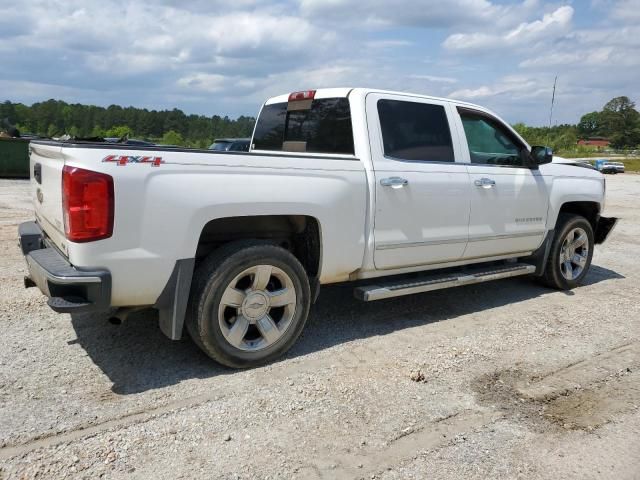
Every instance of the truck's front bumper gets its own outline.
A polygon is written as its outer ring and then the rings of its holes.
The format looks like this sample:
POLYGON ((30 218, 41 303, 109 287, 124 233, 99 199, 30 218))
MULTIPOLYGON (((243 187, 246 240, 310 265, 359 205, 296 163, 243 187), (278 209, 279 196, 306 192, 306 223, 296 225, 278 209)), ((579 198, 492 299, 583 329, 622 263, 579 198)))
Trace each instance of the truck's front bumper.
POLYGON ((111 295, 111 276, 109 271, 105 269, 79 269, 71 265, 65 257, 53 246, 48 246, 41 228, 36 222, 25 222, 19 226, 19 239, 21 248, 28 266, 29 274, 25 281, 25 286, 37 286, 43 294, 49 297, 48 304, 54 311, 62 313, 101 311, 109 308, 111 295))

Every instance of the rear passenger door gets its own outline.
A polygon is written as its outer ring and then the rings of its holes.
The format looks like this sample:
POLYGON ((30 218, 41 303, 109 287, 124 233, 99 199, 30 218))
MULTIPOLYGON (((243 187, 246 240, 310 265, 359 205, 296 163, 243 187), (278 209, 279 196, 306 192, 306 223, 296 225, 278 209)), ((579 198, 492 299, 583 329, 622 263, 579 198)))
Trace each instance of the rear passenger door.
POLYGON ((461 129, 465 135, 469 158, 468 166, 471 195, 471 210, 469 226, 469 243, 463 255, 467 259, 533 251, 542 243, 545 232, 549 193, 547 185, 537 166, 532 166, 527 146, 498 119, 485 112, 461 107, 457 107, 461 129))
POLYGON ((448 115, 449 103, 441 101, 409 96, 370 93, 367 97, 366 106, 371 152, 373 163, 376 193, 374 234, 375 242, 374 262, 377 269, 390 269, 450 262, 461 258, 467 243, 470 202, 469 176, 465 164, 459 162, 461 156, 460 147, 452 132, 455 132, 448 115))

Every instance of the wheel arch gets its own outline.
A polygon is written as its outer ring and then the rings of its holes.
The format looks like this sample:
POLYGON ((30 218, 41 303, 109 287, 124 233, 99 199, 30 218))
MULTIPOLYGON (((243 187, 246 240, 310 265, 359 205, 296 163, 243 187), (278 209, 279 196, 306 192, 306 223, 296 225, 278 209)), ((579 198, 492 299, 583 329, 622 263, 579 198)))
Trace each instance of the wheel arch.
POLYGON ((595 235, 598 226, 600 215, 600 204, 595 201, 576 200, 574 201, 567 201, 561 204, 559 209, 555 213, 555 218, 551 219, 546 235, 541 245, 531 256, 526 258, 524 262, 536 265, 536 270, 535 275, 540 277, 544 275, 546 268, 551 246, 557 231, 558 222, 562 214, 573 214, 582 216, 589 222, 593 229, 595 235))
POLYGON ((233 241, 255 239, 278 245, 290 251, 302 264, 310 278, 319 277, 322 263, 322 235, 321 224, 318 218, 309 215, 281 214, 273 215, 260 215, 220 217, 208 221, 201 228, 194 255, 197 262, 223 245, 233 241))
POLYGON ((205 223, 200 231, 197 245, 192 258, 177 260, 170 277, 154 306, 159 312, 159 322, 162 332, 171 339, 179 340, 182 336, 188 300, 191 290, 193 274, 201 260, 224 245, 241 240, 259 240, 280 246, 288 250, 299 260, 308 276, 314 302, 319 293, 319 280, 322 262, 322 239, 321 224, 317 218, 304 215, 256 215, 254 216, 224 217, 213 219, 205 223))
POLYGON ((600 205, 598 202, 590 201, 569 201, 562 204, 558 212, 558 217, 556 220, 555 224, 557 224, 558 219, 561 214, 574 214, 579 215, 588 220, 595 233, 600 213, 600 205))

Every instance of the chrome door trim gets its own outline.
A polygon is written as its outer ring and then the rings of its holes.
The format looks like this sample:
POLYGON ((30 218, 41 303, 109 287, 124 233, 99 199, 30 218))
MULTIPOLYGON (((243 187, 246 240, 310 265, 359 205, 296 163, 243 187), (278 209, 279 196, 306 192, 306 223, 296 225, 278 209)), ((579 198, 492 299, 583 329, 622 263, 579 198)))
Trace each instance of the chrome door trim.
POLYGON ((516 238, 536 236, 544 235, 547 231, 536 231, 534 232, 529 232, 510 234, 487 236, 482 236, 466 238, 461 238, 444 240, 440 240, 420 242, 392 243, 382 244, 376 245, 376 250, 385 250, 399 248, 408 248, 426 246, 443 245, 472 242, 477 242, 491 240, 496 240, 516 238))
POLYGON ((542 230, 540 231, 524 232, 520 233, 484 236, 470 237, 468 241, 471 242, 477 242, 489 240, 496 240, 527 237, 538 236, 546 234, 546 230, 542 230))
POLYGON ((457 238, 445 240, 439 240, 418 242, 392 243, 376 245, 376 250, 385 250, 399 248, 406 248, 426 246, 441 245, 453 244, 466 243, 468 238, 464 238, 457 238))

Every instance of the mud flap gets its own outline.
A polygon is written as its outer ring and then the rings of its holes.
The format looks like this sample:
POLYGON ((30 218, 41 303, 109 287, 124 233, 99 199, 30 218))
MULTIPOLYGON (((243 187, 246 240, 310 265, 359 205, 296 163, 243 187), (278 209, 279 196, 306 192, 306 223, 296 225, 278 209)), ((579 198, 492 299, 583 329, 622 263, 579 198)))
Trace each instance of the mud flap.
POLYGON ((525 258, 521 258, 520 261, 536 266, 536 269, 533 275, 538 277, 543 275, 544 273, 551 246, 555 235, 555 229, 547 230, 547 233, 540 247, 530 256, 525 258))
POLYGON ((618 222, 618 218, 612 217, 604 217, 600 216, 598 220, 596 228, 594 234, 594 240, 596 244, 600 244, 604 243, 608 236, 614 228, 618 222))
POLYGON ((181 340, 182 333, 192 279, 195 262, 194 258, 178 260, 166 285, 153 307, 159 311, 159 325, 162 332, 169 338, 173 340, 181 340))

